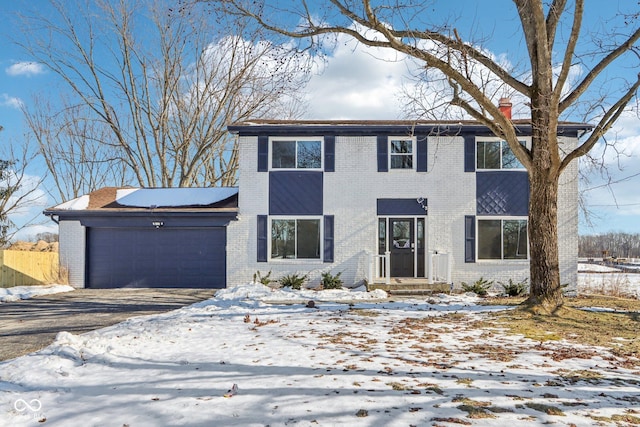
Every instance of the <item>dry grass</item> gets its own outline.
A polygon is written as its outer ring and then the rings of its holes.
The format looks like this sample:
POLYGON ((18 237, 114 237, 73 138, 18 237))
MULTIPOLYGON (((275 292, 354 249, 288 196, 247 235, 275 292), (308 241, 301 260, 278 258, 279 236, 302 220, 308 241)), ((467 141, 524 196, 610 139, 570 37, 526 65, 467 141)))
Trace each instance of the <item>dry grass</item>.
MULTIPOLYGON (((571 342, 604 347, 611 349, 613 353, 622 356, 640 356, 640 300, 598 296, 596 297, 587 297, 565 298, 565 305, 552 315, 536 315, 522 307, 493 314, 484 326, 503 328, 515 334, 521 334, 528 338, 541 342, 564 339, 571 342), (596 307, 608 310, 590 311, 583 308, 596 307)), ((487 300, 484 304, 507 305, 518 305, 524 298, 492 298, 487 300)), ((556 359, 565 358, 562 354, 552 355, 556 359)), ((590 353, 583 356, 589 357, 590 353)), ((570 357, 576 357, 575 353, 570 357)))
POLYGON ((349 312, 356 315, 366 317, 376 317, 380 316, 380 313, 376 311, 364 309, 354 308, 350 308, 349 312))
POLYGON ((593 294, 617 297, 634 297, 635 293, 630 286, 630 281, 626 273, 603 273, 599 274, 594 274, 587 278, 579 293, 584 294, 593 294))
POLYGON ((457 406, 457 409, 468 413, 467 417, 476 419, 481 418, 495 418, 494 413, 512 412, 510 409, 497 407, 492 405, 491 402, 474 400, 463 396, 457 396, 451 402, 461 403, 461 405, 457 406))
POLYGON ((529 402, 524 405, 531 409, 551 415, 560 416, 565 416, 565 413, 561 409, 554 406, 537 403, 529 402))

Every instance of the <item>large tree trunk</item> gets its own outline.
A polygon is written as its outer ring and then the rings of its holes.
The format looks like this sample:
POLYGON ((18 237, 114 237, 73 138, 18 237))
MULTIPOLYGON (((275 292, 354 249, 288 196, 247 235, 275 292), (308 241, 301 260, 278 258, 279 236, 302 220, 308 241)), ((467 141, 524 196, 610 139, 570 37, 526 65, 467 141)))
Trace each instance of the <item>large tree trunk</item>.
POLYGON ((554 172, 535 170, 529 174, 530 182, 529 221, 530 263, 530 296, 526 304, 533 307, 538 311, 549 314, 553 312, 562 305, 563 301, 559 269, 558 238, 558 214, 557 210, 558 190, 558 179, 554 172))

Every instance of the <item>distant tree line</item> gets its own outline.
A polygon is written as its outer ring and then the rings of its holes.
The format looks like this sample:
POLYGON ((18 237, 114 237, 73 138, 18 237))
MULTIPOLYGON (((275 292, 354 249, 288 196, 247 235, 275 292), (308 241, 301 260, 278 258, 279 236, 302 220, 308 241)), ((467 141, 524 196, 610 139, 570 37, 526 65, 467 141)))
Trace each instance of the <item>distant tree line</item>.
POLYGON ((603 251, 606 251, 605 256, 624 258, 640 258, 640 234, 634 234, 618 232, 610 232, 610 233, 595 235, 585 235, 579 237, 579 257, 589 257, 598 258, 603 257, 603 251))

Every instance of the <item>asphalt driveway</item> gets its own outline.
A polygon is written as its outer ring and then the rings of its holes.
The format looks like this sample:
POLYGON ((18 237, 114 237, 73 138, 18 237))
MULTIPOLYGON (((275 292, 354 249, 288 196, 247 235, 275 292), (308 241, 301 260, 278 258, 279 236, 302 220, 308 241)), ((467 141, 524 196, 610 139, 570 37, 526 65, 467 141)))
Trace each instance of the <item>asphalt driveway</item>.
POLYGON ((0 361, 15 358, 42 349, 53 342, 58 332, 63 331, 79 334, 115 324, 132 317, 169 311, 210 298, 215 293, 215 289, 79 289, 71 292, 43 296, 16 302, 0 303, 0 361))

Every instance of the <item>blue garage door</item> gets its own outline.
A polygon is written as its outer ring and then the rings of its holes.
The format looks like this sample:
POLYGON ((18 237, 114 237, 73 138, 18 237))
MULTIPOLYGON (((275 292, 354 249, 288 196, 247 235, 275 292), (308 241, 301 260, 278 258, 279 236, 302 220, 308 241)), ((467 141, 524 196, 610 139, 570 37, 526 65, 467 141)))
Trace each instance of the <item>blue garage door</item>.
POLYGON ((88 228, 88 259, 87 272, 88 288, 110 288, 127 287, 150 288, 224 288, 226 284, 226 227, 211 227, 209 228, 161 228, 157 229, 119 228, 88 228))

